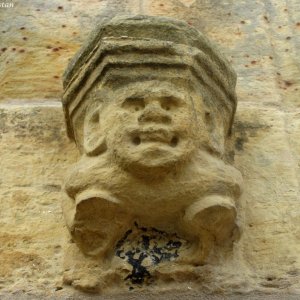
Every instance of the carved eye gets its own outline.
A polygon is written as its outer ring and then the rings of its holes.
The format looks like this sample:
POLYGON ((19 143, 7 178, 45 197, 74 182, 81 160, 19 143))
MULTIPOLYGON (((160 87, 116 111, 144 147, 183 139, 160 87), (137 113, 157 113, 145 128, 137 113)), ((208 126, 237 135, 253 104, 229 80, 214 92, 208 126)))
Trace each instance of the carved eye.
POLYGON ((99 111, 97 111, 94 113, 93 114, 90 119, 90 122, 95 123, 93 124, 98 123, 99 123, 99 111))
POLYGON ((163 105, 161 106, 164 110, 169 111, 170 110, 170 106, 168 105, 163 105))
POLYGON ((172 110, 173 108, 178 106, 178 100, 176 98, 172 97, 165 97, 161 99, 161 108, 167 111, 172 110))
POLYGON ((128 98, 122 103, 122 107, 129 110, 133 112, 143 110, 145 106, 144 99, 142 98, 128 98))

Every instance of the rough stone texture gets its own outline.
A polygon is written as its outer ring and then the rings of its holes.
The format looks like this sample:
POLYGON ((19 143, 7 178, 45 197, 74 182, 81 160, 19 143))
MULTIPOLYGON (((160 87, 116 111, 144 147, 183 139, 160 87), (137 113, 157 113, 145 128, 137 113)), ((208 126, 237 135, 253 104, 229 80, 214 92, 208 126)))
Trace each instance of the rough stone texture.
MULTIPOLYGON (((1 293, 23 292, 34 294, 43 292, 69 296, 72 292, 65 288, 54 293, 55 289, 60 289, 62 285, 63 246, 67 238, 61 213, 60 203, 64 194, 61 190, 60 186, 67 168, 79 157, 73 145, 66 139, 61 108, 57 102, 50 107, 36 103, 25 105, 1 105, 1 171, 1 241, 1 260, 2 264, 1 275, 1 293)), ((223 274, 218 274, 215 288, 226 293, 233 291, 246 292, 257 290, 269 293, 279 291, 287 293, 297 293, 299 286, 299 223, 298 180, 296 174, 299 168, 289 142, 283 143, 282 139, 293 139, 293 131, 286 135, 286 124, 289 120, 285 114, 276 108, 268 109, 248 103, 240 104, 235 127, 237 132, 236 147, 236 166, 242 171, 245 182, 245 189, 241 201, 245 213, 243 217, 243 234, 235 249, 236 260, 225 266, 225 282, 223 274)), ((197 290, 197 285, 190 288, 197 290)))
POLYGON ((62 177, 68 165, 77 156, 73 145, 65 138, 65 131, 62 124, 62 115, 58 102, 51 107, 50 102, 46 107, 39 104, 0 106, 0 122, 1 126, 0 135, 1 160, 0 165, 1 207, 0 216, 1 224, 0 237, 1 289, 9 291, 26 289, 28 291, 39 289, 49 285, 54 289, 56 284, 60 285, 60 275, 61 255, 64 237, 62 229, 64 223, 61 213, 60 203, 62 195, 61 191, 62 177))
POLYGON ((61 77, 68 60, 72 57, 94 25, 99 20, 126 13, 170 16, 187 21, 205 34, 219 45, 227 56, 231 58, 234 67, 238 74, 239 82, 238 88, 239 94, 239 101, 262 101, 266 103, 283 104, 287 107, 299 107, 298 99, 299 91, 299 69, 296 64, 299 56, 300 31, 299 16, 300 5, 298 0, 275 1, 246 1, 242 3, 236 1, 194 0, 163 0, 114 0, 104 1, 92 0, 87 4, 77 0, 68 1, 57 0, 43 3, 33 0, 25 2, 17 0, 13 9, 0 9, 1 39, 1 98, 33 99, 52 98, 60 97, 62 92, 61 77), (41 69, 41 65, 48 66, 41 69))
POLYGON ((245 258, 252 270, 261 281, 260 285, 272 288, 288 286, 299 287, 299 258, 297 254, 299 250, 299 183, 297 174, 299 174, 299 160, 294 154, 289 140, 295 138, 287 134, 289 121, 289 115, 274 107, 268 108, 264 106, 250 103, 244 103, 238 113, 239 119, 236 124, 237 137, 236 142, 236 165, 241 171, 245 180, 244 191, 242 198, 245 224, 243 237, 245 258))
POLYGON ((186 23, 170 18, 137 15, 133 17, 117 17, 97 27, 70 63, 64 76, 63 104, 69 136, 74 140, 82 155, 66 177, 65 190, 70 199, 62 204, 67 225, 74 242, 66 252, 66 262, 64 276, 65 283, 86 291, 102 292, 110 286, 132 282, 129 288, 134 289, 136 285, 157 285, 160 280, 166 286, 168 281, 198 283, 203 280, 209 286, 209 275, 205 281, 203 274, 211 270, 199 266, 226 264, 231 258, 233 243, 239 239, 240 231, 237 221, 237 207, 242 187, 242 177, 239 171, 232 166, 232 125, 237 104, 235 90, 236 74, 224 56, 199 32, 186 23))
MULTIPOLYGON (((60 188, 65 171, 79 157, 75 147, 67 141, 59 99, 62 92, 61 77, 69 58, 73 56, 98 18, 107 17, 122 13, 139 13, 172 16, 191 23, 219 45, 231 60, 238 75, 238 96, 239 102, 236 124, 237 133, 235 166, 242 172, 246 187, 241 202, 244 211, 243 220, 244 226, 242 238, 237 245, 236 253, 240 253, 240 263, 230 266, 238 277, 246 277, 246 285, 232 279, 228 281, 216 280, 221 293, 229 293, 235 289, 244 292, 258 290, 264 293, 283 292, 285 296, 272 294, 268 296, 255 293, 242 297, 246 299, 298 299, 300 295, 292 296, 288 293, 300 293, 299 275, 300 205, 299 196, 300 164, 299 57, 300 5, 298 0, 270 1, 167 1, 91 1, 87 4, 80 1, 26 1, 17 0, 13 9, 0 8, 1 36, 0 74, 1 103, 0 130, 1 164, 0 185, 1 216, 0 275, 1 297, 5 299, 17 298, 24 299, 64 297, 87 298, 82 295, 75 295, 66 288, 61 290, 62 264, 62 247, 67 237, 61 213, 60 202, 64 195, 60 188)), ((192 299, 200 296, 198 291, 189 292, 187 287, 184 293, 175 292, 167 294, 169 299, 192 299)), ((133 293, 117 296, 121 299, 132 298, 158 299, 155 293, 133 293)), ((227 299, 222 296, 211 296, 211 299, 227 299)), ((232 296, 228 299, 240 299, 240 295, 232 296)))

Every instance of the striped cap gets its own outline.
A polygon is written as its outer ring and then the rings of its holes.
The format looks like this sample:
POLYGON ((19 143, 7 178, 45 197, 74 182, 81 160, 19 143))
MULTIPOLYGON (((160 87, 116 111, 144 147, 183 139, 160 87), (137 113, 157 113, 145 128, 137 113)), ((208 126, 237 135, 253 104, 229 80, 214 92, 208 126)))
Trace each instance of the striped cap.
POLYGON ((69 138, 75 139, 72 119, 76 111, 84 102, 86 94, 96 82, 100 80, 110 68, 152 67, 159 68, 180 68, 189 69, 203 87, 211 94, 211 98, 226 109, 227 130, 230 134, 237 103, 235 91, 236 75, 226 58, 212 45, 206 37, 194 28, 184 22, 164 17, 144 16, 116 17, 97 26, 87 41, 71 61, 65 72, 63 86, 64 86, 63 103, 69 138))

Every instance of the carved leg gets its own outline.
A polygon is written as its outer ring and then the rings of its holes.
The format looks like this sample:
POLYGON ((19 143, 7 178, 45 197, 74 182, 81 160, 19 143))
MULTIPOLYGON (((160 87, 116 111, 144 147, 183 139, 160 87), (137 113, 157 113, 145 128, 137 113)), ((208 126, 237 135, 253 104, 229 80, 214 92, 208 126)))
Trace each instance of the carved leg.
MULTIPOLYGON (((79 289, 92 292, 98 292, 104 288, 106 284, 105 276, 112 272, 109 269, 111 260, 115 249, 116 244, 122 237, 131 224, 131 217, 124 211, 119 203, 104 199, 95 197, 78 201, 74 218, 73 224, 70 231, 73 239, 76 244, 71 244, 69 249, 70 253, 66 253, 66 270, 64 278, 65 283, 72 285, 79 289)), ((111 273, 108 277, 112 277, 111 273)))
POLYGON ((214 246, 214 244, 221 245, 227 243, 231 243, 239 237, 239 230, 236 224, 236 208, 234 204, 233 199, 227 196, 217 195, 210 195, 205 197, 189 206, 186 210, 183 219, 183 229, 186 235, 191 237, 192 245, 191 249, 189 249, 189 253, 186 253, 183 258, 183 262, 200 265, 205 263, 207 258, 214 246))

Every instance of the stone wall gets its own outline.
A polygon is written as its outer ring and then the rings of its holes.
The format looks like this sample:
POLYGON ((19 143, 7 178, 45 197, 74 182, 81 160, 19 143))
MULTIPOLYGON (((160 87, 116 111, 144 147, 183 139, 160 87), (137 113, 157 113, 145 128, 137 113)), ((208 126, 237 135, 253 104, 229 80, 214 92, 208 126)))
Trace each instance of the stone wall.
MULTIPOLYGON (((0 85, 1 89, 0 100, 0 203, 0 295, 20 297, 39 295, 45 297, 67 297, 74 294, 72 290, 62 286, 62 267, 64 242, 69 238, 61 212, 62 181, 67 169, 79 157, 75 146, 67 139, 60 99, 62 92, 62 74, 69 60, 80 46, 88 33, 98 20, 122 14, 141 14, 169 16, 184 20, 204 33, 217 44, 230 60, 238 74, 237 92, 239 101, 235 125, 236 134, 235 147, 235 166, 242 172, 245 183, 240 208, 240 220, 243 230, 242 238, 234 247, 235 261, 221 267, 227 276, 216 277, 211 289, 221 294, 236 293, 283 293, 287 295, 300 293, 300 200, 299 193, 300 171, 300 71, 299 67, 300 31, 300 3, 296 0, 233 1, 201 0, 99 0, 82 1, 78 0, 28 1, 15 0, 13 8, 0 8, 0 85)), ((192 299, 198 295, 197 287, 186 286, 186 291, 180 298, 192 299)), ((180 297, 174 291, 168 297, 180 297)), ((153 299, 147 294, 140 294, 146 299, 153 299)), ((125 297, 133 297, 132 292, 125 297)))

